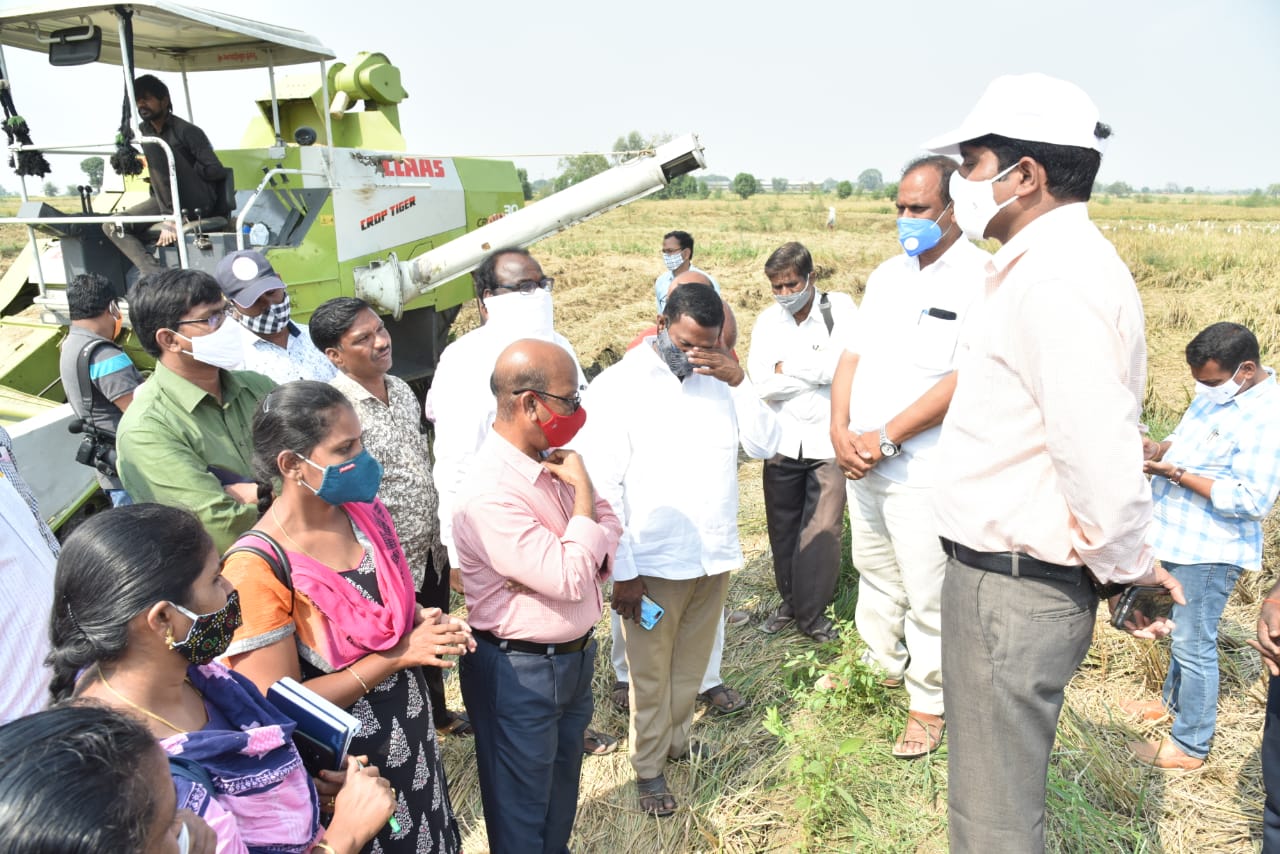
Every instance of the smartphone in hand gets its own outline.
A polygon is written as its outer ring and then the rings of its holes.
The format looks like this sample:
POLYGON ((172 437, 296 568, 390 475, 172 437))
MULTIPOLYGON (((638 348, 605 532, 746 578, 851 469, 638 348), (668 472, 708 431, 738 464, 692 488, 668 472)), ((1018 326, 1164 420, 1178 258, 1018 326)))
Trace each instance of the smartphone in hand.
POLYGON ((1149 621, 1166 618, 1172 613, 1173 599, 1167 588, 1160 586, 1130 586, 1123 592, 1110 622, 1114 628, 1125 631, 1127 622, 1135 622, 1138 615, 1149 621))
POLYGON ((643 629, 648 630, 652 630, 666 611, 646 594, 643 594, 641 599, 640 614, 640 624, 643 629))

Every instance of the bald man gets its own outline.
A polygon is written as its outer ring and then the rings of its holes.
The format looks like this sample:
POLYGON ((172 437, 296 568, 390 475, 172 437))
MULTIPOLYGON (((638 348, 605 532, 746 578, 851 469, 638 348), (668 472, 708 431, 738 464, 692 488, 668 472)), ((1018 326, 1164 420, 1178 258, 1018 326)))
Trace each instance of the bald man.
POLYGON ((603 610, 602 586, 610 575, 622 528, 609 503, 597 497, 580 455, 566 448, 586 419, 578 393, 577 362, 557 343, 523 338, 506 347, 498 357, 489 385, 496 399, 496 418, 471 467, 454 516, 453 533, 477 650, 460 670, 461 689, 475 729, 477 765, 489 845, 492 852, 566 852, 576 810, 584 734, 593 712, 591 686, 596 645, 591 633, 603 610))

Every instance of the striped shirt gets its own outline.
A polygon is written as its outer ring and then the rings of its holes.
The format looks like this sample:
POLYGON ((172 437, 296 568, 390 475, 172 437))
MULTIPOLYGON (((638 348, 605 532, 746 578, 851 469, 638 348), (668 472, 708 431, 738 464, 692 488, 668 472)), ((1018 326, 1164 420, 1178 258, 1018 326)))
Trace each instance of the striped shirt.
POLYGON ((1155 514, 1147 539, 1157 557, 1176 564, 1224 563, 1255 571, 1261 570, 1263 545, 1262 521, 1270 511, 1280 491, 1280 393, 1272 369, 1267 368, 1268 378, 1219 406, 1201 395, 1193 400, 1173 434, 1166 438, 1172 443, 1162 460, 1185 469, 1187 473, 1212 479, 1211 498, 1205 498, 1162 477, 1151 478, 1155 514))
POLYGON ((42 709, 48 700, 49 670, 43 666, 50 649, 48 623, 53 601, 53 580, 58 543, 39 514, 34 497, 17 471, 12 455, 12 445, 8 433, 0 426, 0 622, 4 627, 0 640, 0 653, 5 663, 4 679, 0 679, 0 724, 42 709))

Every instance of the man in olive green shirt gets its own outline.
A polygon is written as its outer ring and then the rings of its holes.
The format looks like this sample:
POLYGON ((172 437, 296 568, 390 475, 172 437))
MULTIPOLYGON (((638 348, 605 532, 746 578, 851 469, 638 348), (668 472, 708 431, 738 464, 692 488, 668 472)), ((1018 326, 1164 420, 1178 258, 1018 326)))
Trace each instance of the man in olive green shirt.
POLYGON ((233 323, 224 324, 227 304, 215 279, 197 270, 168 270, 141 278, 129 296, 130 319, 141 344, 158 361, 152 377, 140 386, 120 423, 117 437, 118 471, 127 491, 139 502, 156 502, 192 510, 199 518, 221 552, 258 520, 257 486, 253 478, 252 418, 258 403, 275 385, 271 379, 252 372, 224 370, 219 364, 236 364, 241 356, 241 338, 233 323))

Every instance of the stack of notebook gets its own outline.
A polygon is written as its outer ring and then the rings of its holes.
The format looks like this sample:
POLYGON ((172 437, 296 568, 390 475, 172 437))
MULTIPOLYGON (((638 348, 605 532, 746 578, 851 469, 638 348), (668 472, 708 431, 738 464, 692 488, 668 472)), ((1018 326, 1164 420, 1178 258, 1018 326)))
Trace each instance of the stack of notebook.
POLYGON ((346 756, 353 736, 359 733, 360 725, 356 718, 333 703, 289 677, 283 677, 268 689, 267 698, 277 709, 296 722, 297 726, 292 737, 308 771, 313 777, 318 775, 320 770, 341 770, 345 765, 346 756))

